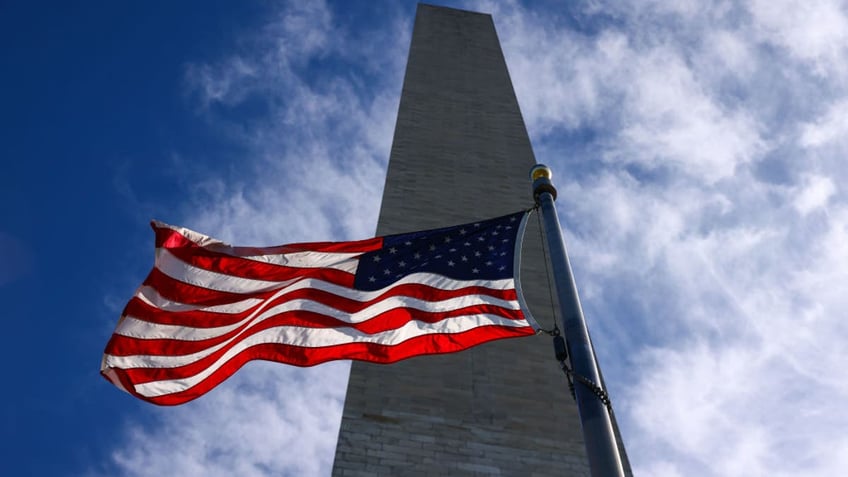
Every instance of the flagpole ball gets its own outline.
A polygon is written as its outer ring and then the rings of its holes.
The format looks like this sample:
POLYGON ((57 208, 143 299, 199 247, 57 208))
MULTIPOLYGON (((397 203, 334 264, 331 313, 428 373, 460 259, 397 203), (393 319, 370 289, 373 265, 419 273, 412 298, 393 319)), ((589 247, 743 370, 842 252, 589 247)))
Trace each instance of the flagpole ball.
POLYGON ((533 182, 533 187, 534 199, 538 205, 541 194, 546 192, 550 193, 553 199, 556 200, 557 192, 551 181, 552 176, 552 172, 550 168, 543 164, 536 164, 530 171, 530 177, 533 182))

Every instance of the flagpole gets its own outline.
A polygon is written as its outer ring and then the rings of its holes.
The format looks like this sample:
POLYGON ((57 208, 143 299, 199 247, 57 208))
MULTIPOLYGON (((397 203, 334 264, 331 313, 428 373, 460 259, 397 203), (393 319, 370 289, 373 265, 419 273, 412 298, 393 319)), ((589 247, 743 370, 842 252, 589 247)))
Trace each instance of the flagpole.
POLYGON ((574 390, 592 477, 623 477, 624 473, 612 425, 611 412, 605 392, 602 388, 599 370, 583 314, 555 207, 556 190, 551 181, 552 172, 546 165, 538 164, 531 169, 531 177, 536 204, 540 207, 560 310, 561 319, 571 363, 571 370, 575 382, 574 390))

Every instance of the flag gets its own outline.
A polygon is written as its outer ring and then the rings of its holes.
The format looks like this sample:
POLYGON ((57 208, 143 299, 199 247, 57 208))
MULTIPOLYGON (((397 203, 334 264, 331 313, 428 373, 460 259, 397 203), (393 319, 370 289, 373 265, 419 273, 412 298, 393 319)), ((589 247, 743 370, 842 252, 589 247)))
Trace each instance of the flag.
POLYGON ((195 399, 219 384, 250 360, 260 359, 300 366, 310 366, 331 360, 352 359, 387 364, 413 356, 455 352, 492 340, 535 334, 535 324, 526 311, 517 282, 520 243, 528 213, 522 212, 480 222, 351 242, 300 243, 267 248, 235 247, 191 230, 154 221, 156 252, 154 268, 128 303, 104 352, 100 373, 117 387, 139 398, 159 405, 176 405, 195 399))

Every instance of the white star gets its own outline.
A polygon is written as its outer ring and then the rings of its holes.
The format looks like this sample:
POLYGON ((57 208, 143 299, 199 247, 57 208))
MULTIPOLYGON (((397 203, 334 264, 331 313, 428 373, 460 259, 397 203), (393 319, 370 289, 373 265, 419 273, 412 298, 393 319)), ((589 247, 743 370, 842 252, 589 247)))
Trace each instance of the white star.
POLYGON ((502 266, 499 267, 500 272, 501 271, 505 270, 506 267, 502 265, 502 266))
POLYGON ((460 229, 459 233, 462 235, 468 234, 467 233, 467 231, 463 228, 464 229, 460 229))
POLYGON ((375 262, 379 262, 381 259, 379 255, 375 255, 373 258, 374 263, 375 262))
POLYGON ((435 245, 431 244, 429 247, 430 252, 431 251, 435 251, 436 249, 435 245))
POLYGON ((406 241, 405 240, 404 245, 409 246, 413 245, 412 244, 412 242, 410 241, 406 241))
POLYGON ((471 244, 471 243, 466 241, 464 244, 466 246, 470 246, 471 244))
POLYGON ((477 273, 479 273, 479 269, 475 268, 474 269, 473 267, 472 272, 476 274, 477 273))
POLYGON ((369 278, 369 282, 373 282, 372 283, 376 281, 376 278, 374 276, 370 276, 369 278))
POLYGON ((445 244, 446 243, 450 243, 451 242, 451 238, 448 236, 447 235, 444 239, 445 244))
POLYGON ((480 257, 482 255, 481 252, 477 251, 476 250, 474 254, 476 257, 480 257))
POLYGON ((461 258, 461 259, 463 262, 467 262, 468 260, 468 258, 467 257, 463 255, 461 258))
POLYGON ((494 246, 490 245, 489 247, 488 245, 488 250, 491 251, 492 251, 496 248, 494 246))
POLYGON ((405 261, 401 261, 397 264, 402 268, 404 268, 406 266, 406 262, 405 261))
POLYGON ((395 254, 397 253, 397 249, 395 247, 391 247, 389 250, 390 254, 395 254))
POLYGON ((488 267, 489 266, 493 265, 493 262, 492 261, 488 261, 485 263, 488 267))
POLYGON ((416 253, 415 252, 413 256, 415 259, 419 259, 421 258, 421 254, 417 252, 416 253))
POLYGON ((392 272, 388 269, 385 269, 384 272, 385 275, 390 275, 391 273, 392 272))
POLYGON ((450 260, 447 262, 448 266, 453 267, 455 264, 456 263, 451 260, 450 260))

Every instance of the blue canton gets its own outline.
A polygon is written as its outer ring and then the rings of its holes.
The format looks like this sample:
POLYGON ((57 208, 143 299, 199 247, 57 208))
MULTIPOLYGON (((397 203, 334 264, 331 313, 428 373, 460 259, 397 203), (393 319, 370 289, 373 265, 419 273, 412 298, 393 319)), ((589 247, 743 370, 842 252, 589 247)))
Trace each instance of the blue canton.
POLYGON ((361 255, 354 285, 359 290, 377 290, 385 287, 412 273, 427 273, 436 274, 459 280, 495 280, 513 277, 515 244, 520 223, 525 211, 489 220, 433 230, 386 236, 381 249, 361 255))

